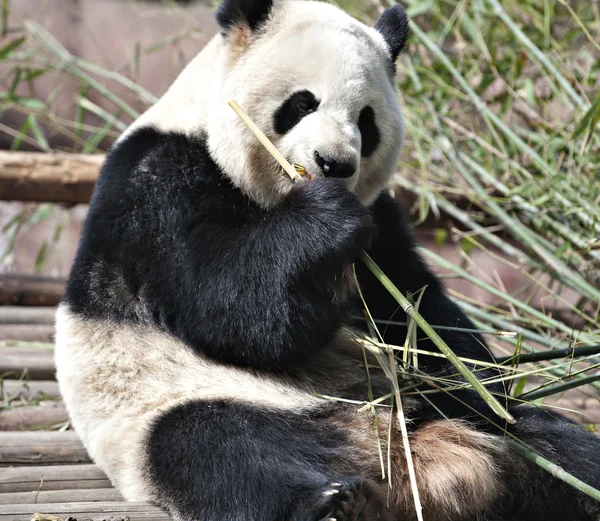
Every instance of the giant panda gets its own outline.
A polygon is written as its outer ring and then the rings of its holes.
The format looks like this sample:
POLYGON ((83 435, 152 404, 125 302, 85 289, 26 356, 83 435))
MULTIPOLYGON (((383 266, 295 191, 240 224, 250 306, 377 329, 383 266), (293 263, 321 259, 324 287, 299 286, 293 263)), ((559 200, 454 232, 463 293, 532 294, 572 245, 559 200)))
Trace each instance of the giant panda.
MULTIPOLYGON (((442 286, 419 255, 400 206, 384 189, 397 164, 403 141, 402 115, 394 87, 395 61, 407 38, 407 17, 399 5, 384 11, 374 28, 365 26, 332 5, 313 1, 223 0, 216 16, 222 30, 185 69, 164 96, 126 131, 109 153, 98 180, 56 324, 56 374, 74 426, 89 453, 128 501, 155 501, 179 521, 411 521, 416 515, 398 422, 390 400, 381 400, 374 415, 355 404, 390 394, 390 382, 366 356, 354 337, 358 283, 374 319, 402 321, 403 311, 357 258, 364 248, 404 293, 420 294, 419 311, 432 324, 473 328, 464 313, 447 297, 442 286), (293 184, 226 103, 235 98, 289 161, 303 165, 313 180, 293 184)), ((600 520, 600 505, 510 451, 502 426, 474 392, 405 396, 402 400, 424 519, 431 521, 503 520, 520 521, 600 520)), ((592 485, 600 486, 600 453, 597 437, 535 408, 513 408, 517 423, 507 429, 515 437, 592 485)), ((493 360, 481 336, 453 328, 439 333, 458 355, 475 360, 493 360)), ((451 375, 454 371, 443 357, 420 358, 419 369, 432 376, 451 375)), ((381 330, 385 343, 402 344, 407 331, 398 325, 381 330)), ((436 350, 428 340, 420 340, 422 350, 436 350)), ((501 383, 489 387, 503 397, 501 383)), ((479 370, 483 378, 494 376, 492 370, 479 370)))

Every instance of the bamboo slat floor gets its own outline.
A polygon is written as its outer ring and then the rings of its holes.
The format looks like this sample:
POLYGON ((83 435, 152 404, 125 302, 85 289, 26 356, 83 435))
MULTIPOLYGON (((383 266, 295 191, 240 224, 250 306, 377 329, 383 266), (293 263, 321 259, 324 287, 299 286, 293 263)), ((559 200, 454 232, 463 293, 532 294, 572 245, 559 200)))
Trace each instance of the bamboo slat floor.
POLYGON ((55 379, 52 350, 37 346, 28 347, 22 343, 46 339, 31 339, 31 329, 47 327, 53 312, 52 308, 31 308, 22 316, 15 308, 0 306, 0 328, 8 328, 4 331, 0 329, 0 521, 169 521, 170 517, 161 509, 149 503, 126 503, 102 471, 92 463, 76 433, 71 430, 42 430, 51 426, 68 427, 66 411, 60 397, 58 385, 55 379), (24 333, 25 337, 15 338, 14 332, 24 333), (32 321, 27 324, 23 323, 23 316, 32 321))
POLYGON ((42 432, 0 432, 0 461, 2 465, 14 465, 0 467, 0 521, 139 521, 166 521, 171 518, 158 507, 147 503, 126 503, 102 471, 92 464, 84 463, 90 460, 74 432, 42 432), (80 460, 80 465, 71 463, 80 460))

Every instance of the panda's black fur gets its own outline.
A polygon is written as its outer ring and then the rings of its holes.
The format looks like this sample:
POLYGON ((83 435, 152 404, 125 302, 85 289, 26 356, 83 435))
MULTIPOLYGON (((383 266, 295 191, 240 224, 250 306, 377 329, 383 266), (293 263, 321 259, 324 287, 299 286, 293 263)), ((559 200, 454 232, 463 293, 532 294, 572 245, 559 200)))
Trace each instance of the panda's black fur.
MULTIPOLYGON (((319 379, 306 383, 307 369, 323 359, 323 375, 335 369, 338 358, 319 358, 357 311, 350 267, 364 248, 402 292, 416 294, 425 288, 418 310, 431 324, 474 328, 461 309, 446 296, 442 286, 419 255, 400 206, 385 190, 368 208, 335 177, 296 184, 274 207, 264 208, 233 184, 211 156, 205 133, 189 135, 145 125, 133 130, 111 150, 98 181, 63 302, 78 324, 108 324, 141 332, 150 328, 189 347, 193 355, 225 367, 240 369, 255 378, 282 379, 288 386, 319 391, 319 379)), ((153 413, 138 460, 118 462, 146 484, 127 498, 150 498, 169 510, 176 520, 229 521, 413 520, 414 511, 399 439, 387 446, 386 415, 379 416, 383 450, 393 453, 395 468, 389 497, 386 483, 378 473, 376 444, 363 446, 373 419, 357 420, 356 406, 324 400, 317 407, 278 409, 219 396, 188 400, 163 410, 140 412, 140 420, 153 413)), ((450 395, 431 394, 431 403, 408 397, 405 406, 426 520, 592 521, 600 519, 600 505, 510 451, 500 435, 480 416, 499 421, 472 390, 450 395), (440 420, 439 409, 450 419, 440 420)), ((517 424, 508 428, 511 434, 592 486, 600 487, 600 444, 598 438, 566 420, 535 408, 512 408, 517 424)), ((374 319, 402 321, 406 317, 386 290, 359 261, 355 273, 374 319)), ((224 0, 217 17, 225 32, 240 22, 257 31, 268 17, 272 2, 224 0)), ((481 336, 449 329, 439 333, 459 356, 485 361, 493 360, 481 336)), ((384 14, 377 25, 395 58, 406 40, 406 19, 399 6, 384 14)), ((338 395, 349 400, 367 400, 367 386, 358 367, 335 375, 338 395)), ((421 368, 436 376, 455 373, 445 358, 421 358, 421 368)), ((385 342, 404 344, 405 327, 382 327, 385 342)), ((390 392, 384 377, 372 376, 375 397, 390 392)), ((59 368, 60 383, 67 390, 68 370, 59 368)), ((128 367, 122 379, 135 378, 140 369, 128 367)), ((422 339, 419 348, 435 352, 432 342, 422 339)), ((152 370, 160 370, 161 360, 151 359, 152 370)), ((502 397, 501 383, 489 387, 502 397)), ((493 376, 494 370, 483 370, 479 377, 493 376)), ((94 457, 97 441, 87 443, 94 457)), ((127 395, 114 397, 116 403, 129 400, 127 395)), ((124 489, 129 484, 111 476, 124 489)), ((178 351, 167 355, 177 360, 178 351)))

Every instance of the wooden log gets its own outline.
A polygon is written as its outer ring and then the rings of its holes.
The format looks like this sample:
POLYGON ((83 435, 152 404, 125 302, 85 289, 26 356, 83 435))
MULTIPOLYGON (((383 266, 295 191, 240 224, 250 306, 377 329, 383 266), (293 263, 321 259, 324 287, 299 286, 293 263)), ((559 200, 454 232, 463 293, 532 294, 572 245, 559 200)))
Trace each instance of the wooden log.
POLYGON ((0 305, 39 306, 56 306, 59 302, 64 291, 65 284, 65 280, 51 277, 17 274, 10 274, 8 275, 0 275, 0 305))
POLYGON ((92 464, 80 464, 78 465, 32 466, 3 468, 0 474, 0 493, 26 492, 35 491, 42 489, 47 491, 52 490, 65 490, 108 488, 113 487, 104 473, 96 466, 92 464))
POLYGON ((0 151, 0 200, 7 200, 49 202, 84 203, 89 202, 94 185, 104 158, 102 155, 92 155, 57 153, 40 153, 0 151))
POLYGON ((28 504, 45 503, 87 502, 101 502, 124 501, 121 495, 115 488, 89 489, 59 490, 48 491, 43 489, 43 483, 40 490, 35 490, 27 492, 5 493, 0 493, 0 505, 28 504))
POLYGON ((29 342, 53 342, 54 340, 55 329, 53 325, 25 324, 0 324, 0 341, 9 340, 15 340, 29 342))
POLYGON ((0 374, 5 374, 5 378, 21 378, 24 374, 32 380, 51 380, 55 379, 55 369, 53 357, 54 353, 53 350, 21 347, 0 347, 0 374))
POLYGON ((0 306, 0 324, 33 324, 54 325, 55 321, 56 307, 29 307, 29 308, 17 306, 0 306))
POLYGON ((0 466, 17 465, 29 465, 90 462, 90 459, 76 433, 72 431, 57 432, 40 431, 42 432, 0 432, 0 466))
POLYGON ((88 521, 92 518, 96 521, 120 521, 126 519, 130 521, 168 521, 172 520, 163 510, 149 503, 105 502, 82 502, 80 503, 51 503, 27 505, 6 505, 0 506, 0 521, 31 521, 33 513, 41 513, 58 516, 63 519, 70 517, 75 518, 79 521, 88 521))
POLYGON ((28 405, 16 406, 0 410, 0 431, 19 431, 28 430, 36 428, 47 428, 52 425, 56 425, 68 421, 68 414, 63 401, 44 401, 37 405, 28 405))
POLYGON ((21 380, 9 380, 7 379, 0 382, 0 401, 5 404, 10 401, 19 400, 30 401, 35 399, 44 397, 51 398, 56 398, 60 396, 60 390, 57 382, 48 380, 33 380, 29 381, 21 380))

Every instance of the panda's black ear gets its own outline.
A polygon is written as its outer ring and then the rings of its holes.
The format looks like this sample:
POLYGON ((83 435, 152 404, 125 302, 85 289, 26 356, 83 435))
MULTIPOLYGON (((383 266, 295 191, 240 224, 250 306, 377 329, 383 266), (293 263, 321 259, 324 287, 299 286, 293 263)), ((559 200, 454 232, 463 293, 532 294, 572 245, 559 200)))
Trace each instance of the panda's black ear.
POLYGON ((408 36, 409 29, 408 22, 408 18, 403 7, 397 4, 392 7, 384 11, 375 25, 375 29, 379 31, 383 36, 389 48, 393 60, 395 61, 398 55, 404 47, 408 36))
POLYGON ((273 5, 273 0, 222 0, 216 15, 217 20, 222 29, 226 32, 233 27, 243 25, 249 26, 251 30, 254 30, 267 19, 273 5))

